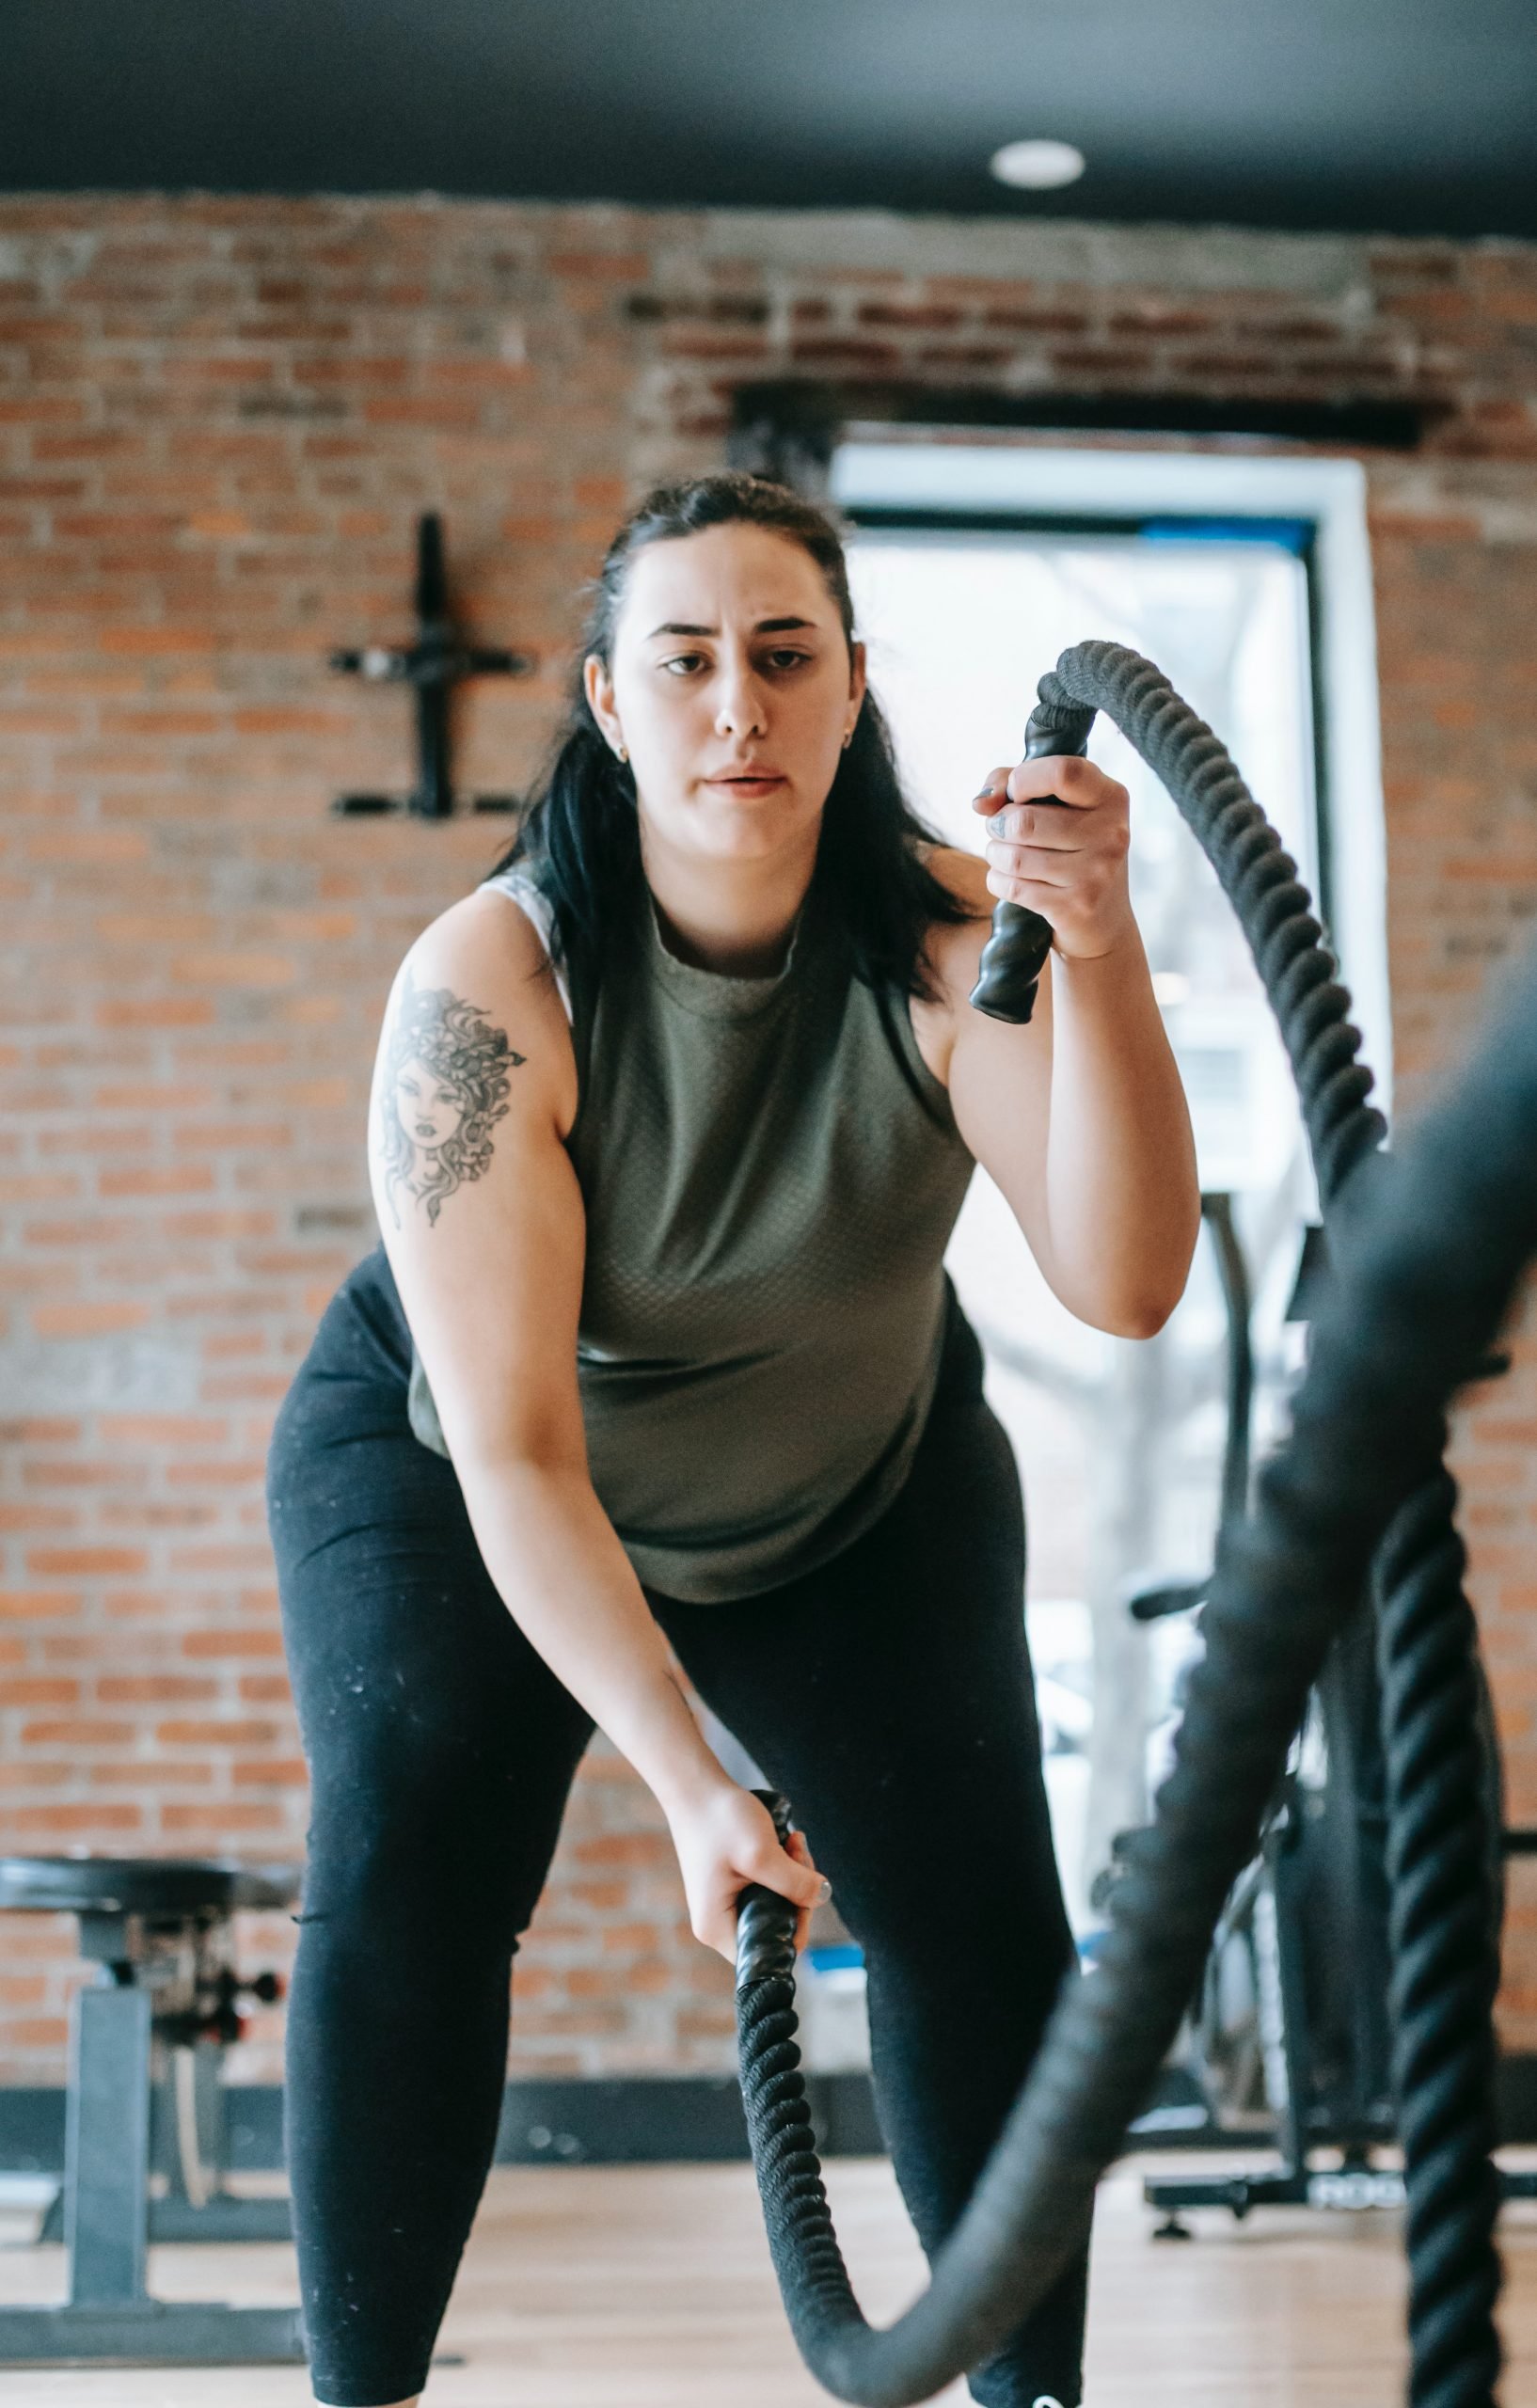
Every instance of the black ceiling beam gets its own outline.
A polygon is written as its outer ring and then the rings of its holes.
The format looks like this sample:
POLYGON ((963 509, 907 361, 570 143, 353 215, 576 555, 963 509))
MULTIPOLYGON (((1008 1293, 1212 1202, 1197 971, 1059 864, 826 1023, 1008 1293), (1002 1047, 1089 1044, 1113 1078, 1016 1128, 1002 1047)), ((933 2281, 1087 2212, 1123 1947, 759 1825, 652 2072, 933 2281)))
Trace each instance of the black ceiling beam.
POLYGON ((732 464, 813 488, 821 483, 843 429, 851 421, 1042 432, 1183 435, 1209 438, 1228 436, 1350 449, 1413 451, 1450 414, 1450 404, 1432 399, 1340 398, 1337 400, 1161 392, 1009 394, 973 388, 947 389, 916 384, 786 379, 745 385, 737 390, 727 452, 732 464))

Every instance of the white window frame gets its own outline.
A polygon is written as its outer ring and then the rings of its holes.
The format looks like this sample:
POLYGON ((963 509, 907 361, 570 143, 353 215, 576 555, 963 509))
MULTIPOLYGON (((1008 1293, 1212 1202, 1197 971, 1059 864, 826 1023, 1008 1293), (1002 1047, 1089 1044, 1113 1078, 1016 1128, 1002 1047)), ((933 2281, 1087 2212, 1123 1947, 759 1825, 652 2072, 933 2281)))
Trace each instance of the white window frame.
POLYGON ((834 506, 975 511, 981 520, 997 512, 1125 520, 1133 515, 1284 518, 1309 520, 1314 528, 1315 657, 1326 801, 1320 839, 1326 845, 1333 942, 1383 1111, 1392 1111, 1392 1037, 1386 921, 1386 848, 1382 787, 1374 610, 1365 470, 1355 459, 1077 447, 928 439, 919 434, 871 440, 852 432, 832 452, 828 498, 834 506))

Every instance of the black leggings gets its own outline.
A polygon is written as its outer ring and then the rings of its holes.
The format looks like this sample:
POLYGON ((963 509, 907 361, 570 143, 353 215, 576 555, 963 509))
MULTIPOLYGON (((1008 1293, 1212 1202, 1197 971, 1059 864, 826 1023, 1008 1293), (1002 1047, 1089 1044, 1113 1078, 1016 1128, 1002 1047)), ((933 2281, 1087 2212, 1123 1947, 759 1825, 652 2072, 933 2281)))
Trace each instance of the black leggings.
MULTIPOLYGON (((375 2408, 419 2391, 493 2153, 505 2077, 511 1963, 544 1887, 567 1796, 594 1724, 521 1633, 483 1567, 452 1467, 414 1439, 404 1410, 410 1340, 382 1250, 360 1264, 331 1303, 278 1418, 269 1463, 269 1503, 289 1658, 313 1786, 304 1909, 288 2025, 287 2139, 306 2324, 318 2398, 341 2408, 375 2408)), ((787 1798, 866 1961, 875 2096, 898 2181, 923 2248, 931 2256, 965 2205, 1073 1958, 1052 1846, 1022 1616, 1023 1514, 1008 1439, 981 1396, 981 1351, 952 1293, 942 1385, 907 1483, 878 1524, 818 1571, 737 1604, 695 1607, 647 1591, 650 1607, 698 1692, 787 1798)), ((995 2408, 1079 2401, 1085 2265, 1080 2258, 1004 2351, 972 2377, 972 2397, 995 2408)))

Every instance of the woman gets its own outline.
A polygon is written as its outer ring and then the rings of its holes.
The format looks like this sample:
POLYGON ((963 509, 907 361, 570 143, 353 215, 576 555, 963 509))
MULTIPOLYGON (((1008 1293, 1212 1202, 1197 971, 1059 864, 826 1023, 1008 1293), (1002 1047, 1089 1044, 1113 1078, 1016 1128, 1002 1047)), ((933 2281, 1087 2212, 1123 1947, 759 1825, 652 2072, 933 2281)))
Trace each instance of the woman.
MULTIPOLYGON (((904 805, 830 521, 768 481, 723 475, 653 493, 615 537, 595 587, 567 725, 507 863, 412 945, 388 1006, 373 1093, 370 1165, 384 1243, 333 1299, 277 1422, 268 1484, 289 1656, 314 1787, 309 1855, 289 2034, 289 2152, 316 2399, 341 2408, 414 2401, 491 2158, 504 2078, 510 1962, 542 1890, 572 1778, 595 1724, 652 1787, 671 1828, 697 1939, 732 1958, 736 1897, 758 1881, 809 1910, 831 1887, 867 1959, 874 2083, 902 2194, 930 2255, 962 2210, 1073 1958, 1052 1852, 1022 1622, 1023 1514, 1011 1449, 981 1395, 981 1354, 941 1261, 975 1161, 997 1180, 1055 1293, 1086 1322, 1129 1336, 1156 1331, 1183 1290, 1199 1218, 1192 1135, 1128 898, 1126 791, 1076 757, 993 769, 976 803, 992 817, 986 863, 940 845, 904 805), (1029 903, 1053 921, 1055 955, 1029 1026, 1002 1025, 967 1003, 994 896, 1029 903), (704 1742, 677 1666, 796 1808, 794 1855, 704 1742)), ((1083 2259, 970 2384, 991 2408, 1072 2408, 1080 2397, 1083 2259)))

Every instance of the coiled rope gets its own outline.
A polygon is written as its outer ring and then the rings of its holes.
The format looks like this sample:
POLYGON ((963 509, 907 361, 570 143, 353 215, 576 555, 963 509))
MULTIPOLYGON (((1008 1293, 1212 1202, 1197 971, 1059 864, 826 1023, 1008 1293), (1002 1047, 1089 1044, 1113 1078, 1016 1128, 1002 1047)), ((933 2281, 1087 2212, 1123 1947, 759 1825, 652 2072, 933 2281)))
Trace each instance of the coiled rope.
MULTIPOLYGON (((1074 646, 1041 681, 1027 737, 1079 752, 1097 710, 1114 720, 1163 783, 1211 861, 1246 934, 1293 1067, 1329 1235, 1331 1262, 1286 1449, 1260 1470, 1249 1520, 1223 1528, 1204 1617, 1205 1644, 1153 1823, 1129 1842, 1097 1971, 1069 1987, 968 2207, 934 2259, 928 2290, 889 2329, 871 2328, 854 2298, 828 2210, 794 2038, 794 1909, 763 1889, 746 1892, 738 1919, 737 2021, 742 2090, 773 2260, 794 2335, 811 2371, 836 2397, 872 2408, 907 2408, 995 2352, 1040 2299, 1088 2227, 1097 2180, 1120 2147, 1197 1984, 1217 1915, 1246 1860, 1329 1643, 1360 1601, 1376 1560, 1388 1777, 1396 2073, 1407 2188, 1412 2408, 1492 2408, 1497 2376, 1492 2026, 1497 1921, 1489 1783, 1476 1732, 1477 1648, 1443 1456, 1447 1401, 1482 1359, 1537 1232, 1537 976, 1514 1053, 1506 1029, 1404 1155, 1389 1166, 1348 1001, 1295 868, 1220 741, 1150 662, 1118 645, 1074 646), (1499 1121, 1500 1146, 1490 1146, 1474 1098, 1499 1121)), ((783 1838, 789 1809, 770 1799, 783 1838)))

